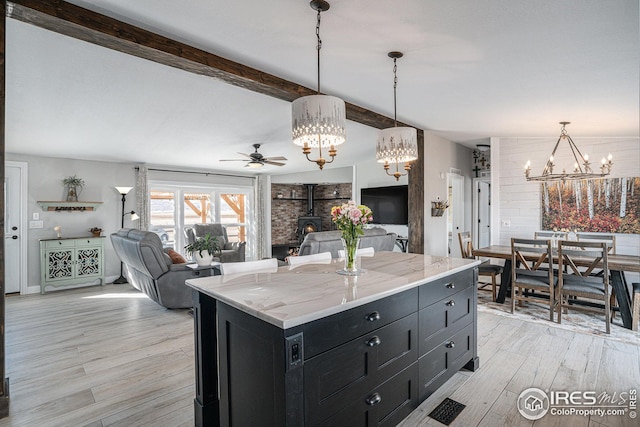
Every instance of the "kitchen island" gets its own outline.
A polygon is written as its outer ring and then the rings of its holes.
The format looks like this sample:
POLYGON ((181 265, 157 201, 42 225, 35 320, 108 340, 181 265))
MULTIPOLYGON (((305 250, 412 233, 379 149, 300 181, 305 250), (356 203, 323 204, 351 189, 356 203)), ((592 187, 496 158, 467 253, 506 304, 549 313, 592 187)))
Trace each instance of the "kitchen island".
POLYGON ((347 425, 352 426, 395 425, 462 367, 473 370, 479 367, 476 342, 477 318, 477 261, 392 252, 381 252, 372 257, 362 257, 362 266, 367 272, 359 276, 341 276, 335 272, 343 266, 340 259, 327 264, 281 267, 275 272, 206 277, 186 281, 194 290, 194 304, 196 377, 195 424, 199 426, 234 426, 255 425, 284 426, 347 425))

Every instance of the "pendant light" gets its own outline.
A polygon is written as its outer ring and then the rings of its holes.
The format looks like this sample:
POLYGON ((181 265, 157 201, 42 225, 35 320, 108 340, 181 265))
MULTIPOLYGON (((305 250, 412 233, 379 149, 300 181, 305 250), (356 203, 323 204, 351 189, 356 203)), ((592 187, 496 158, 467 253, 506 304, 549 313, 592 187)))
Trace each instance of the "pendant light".
POLYGON ((322 171, 325 164, 333 162, 337 152, 336 147, 346 141, 346 110, 344 101, 334 96, 320 95, 320 52, 322 44, 320 37, 321 12, 328 10, 330 6, 328 2, 323 0, 312 0, 310 4, 311 8, 317 11, 316 35, 317 39, 317 94, 298 98, 292 102, 292 135, 294 144, 299 145, 309 161, 316 163, 322 171), (318 148, 319 154, 317 159, 309 158, 312 148, 318 148), (323 156, 323 149, 327 151, 332 160, 326 160, 323 156))
POLYGON ((398 182, 401 176, 407 175, 411 167, 409 162, 418 159, 417 136, 417 132, 415 128, 409 127, 397 127, 397 103, 396 99, 397 83, 397 65, 396 61, 404 55, 400 52, 394 51, 388 53, 388 56, 393 59, 394 65, 393 69, 394 77, 394 127, 385 129, 379 131, 376 146, 376 158, 379 163, 384 163, 384 169, 387 175, 394 176, 398 182), (390 164, 395 164, 395 172, 389 173, 390 164), (400 162, 404 162, 404 172, 400 172, 400 162))

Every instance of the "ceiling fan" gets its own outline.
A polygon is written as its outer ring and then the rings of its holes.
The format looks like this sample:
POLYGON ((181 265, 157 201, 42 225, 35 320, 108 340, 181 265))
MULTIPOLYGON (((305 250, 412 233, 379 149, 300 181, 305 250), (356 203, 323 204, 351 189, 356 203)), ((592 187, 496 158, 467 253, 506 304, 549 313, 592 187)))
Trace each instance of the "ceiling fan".
POLYGON ((238 152, 238 154, 242 155, 247 157, 249 159, 222 159, 219 161, 244 161, 248 163, 244 167, 256 168, 260 168, 265 164, 277 166, 283 166, 286 164, 276 161, 285 161, 288 159, 282 156, 272 157, 265 157, 257 151, 261 145, 259 144, 253 144, 255 151, 250 154, 242 153, 238 152))

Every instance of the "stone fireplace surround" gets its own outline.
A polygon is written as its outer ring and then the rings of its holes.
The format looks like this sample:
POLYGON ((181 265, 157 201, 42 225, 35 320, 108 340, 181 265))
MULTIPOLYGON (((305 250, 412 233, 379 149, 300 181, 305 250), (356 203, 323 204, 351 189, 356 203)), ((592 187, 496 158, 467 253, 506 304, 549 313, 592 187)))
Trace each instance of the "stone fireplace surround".
MULTIPOLYGON (((271 219, 271 225, 272 245, 298 245, 296 231, 298 224, 298 217, 309 216, 307 185, 303 184, 272 184, 271 189, 272 206, 271 219), (294 193, 296 197, 291 197, 294 193)), ((314 215, 322 218, 322 231, 329 231, 335 229, 331 220, 331 207, 345 203, 352 197, 352 183, 341 183, 337 184, 317 184, 314 189, 314 215), (339 196, 333 195, 337 188, 339 196)))

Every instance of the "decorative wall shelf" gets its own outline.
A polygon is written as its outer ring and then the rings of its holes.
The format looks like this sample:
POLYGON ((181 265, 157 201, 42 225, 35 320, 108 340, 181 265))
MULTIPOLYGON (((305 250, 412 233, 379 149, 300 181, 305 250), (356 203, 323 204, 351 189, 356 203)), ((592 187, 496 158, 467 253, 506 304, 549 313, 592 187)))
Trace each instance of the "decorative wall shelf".
POLYGON ((56 201, 39 201, 37 202, 44 211, 81 211, 79 212, 88 211, 93 211, 97 209, 104 202, 78 202, 56 201))

